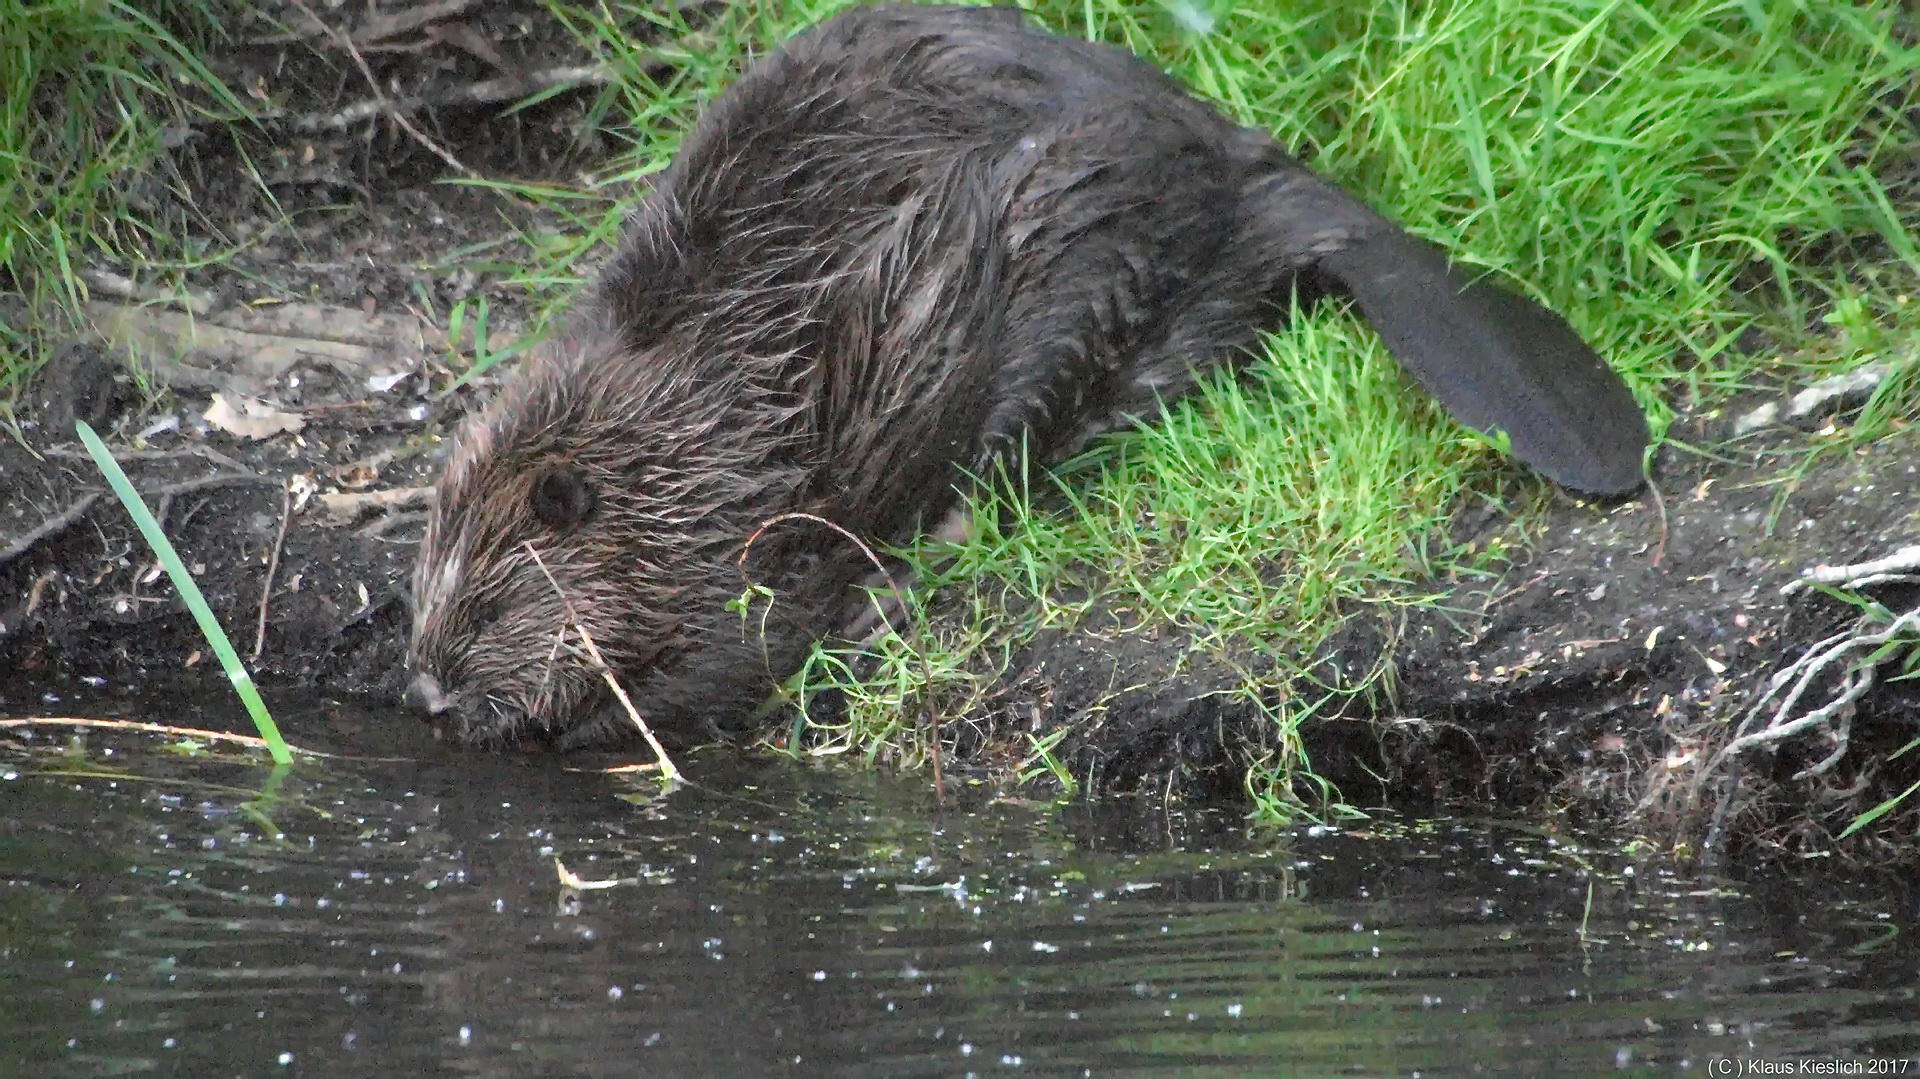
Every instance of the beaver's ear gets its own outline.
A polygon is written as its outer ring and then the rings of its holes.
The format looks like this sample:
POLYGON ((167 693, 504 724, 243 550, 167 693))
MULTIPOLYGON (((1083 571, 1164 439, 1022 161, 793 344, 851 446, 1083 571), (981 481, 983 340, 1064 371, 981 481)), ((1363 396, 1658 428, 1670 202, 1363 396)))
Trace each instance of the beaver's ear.
POLYGON ((534 517, 549 527, 560 529, 572 527, 590 515, 597 504, 597 493, 584 475, 577 469, 562 466, 545 469, 535 475, 527 503, 534 517))

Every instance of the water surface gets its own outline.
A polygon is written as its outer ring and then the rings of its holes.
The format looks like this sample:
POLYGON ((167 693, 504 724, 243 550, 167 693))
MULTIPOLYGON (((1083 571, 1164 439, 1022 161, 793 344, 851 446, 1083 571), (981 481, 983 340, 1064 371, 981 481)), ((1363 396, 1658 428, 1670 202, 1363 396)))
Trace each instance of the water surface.
MULTIPOLYGON (((1287 831, 1251 829, 1234 814, 1133 799, 1062 809, 974 786, 935 804, 923 780, 708 752, 683 762, 695 782, 665 795, 650 778, 572 772, 557 758, 466 755, 435 746, 410 719, 330 704, 281 701, 283 729, 295 744, 368 758, 302 763, 275 781, 259 757, 214 748, 189 756, 155 735, 58 731, 0 734, 0 1074, 239 1076, 1357 1076, 1734 1074, 1715 1062, 1909 1058, 1920 1051, 1920 959, 1911 897, 1898 884, 1849 884, 1834 874, 1760 884, 1686 878, 1622 853, 1482 821, 1378 822, 1287 831), (563 886, 555 859, 581 880, 623 883, 584 891, 563 886)), ((229 714, 146 704, 139 719, 239 729, 229 714)), ((107 704, 39 702, 40 714, 102 714, 107 704)))

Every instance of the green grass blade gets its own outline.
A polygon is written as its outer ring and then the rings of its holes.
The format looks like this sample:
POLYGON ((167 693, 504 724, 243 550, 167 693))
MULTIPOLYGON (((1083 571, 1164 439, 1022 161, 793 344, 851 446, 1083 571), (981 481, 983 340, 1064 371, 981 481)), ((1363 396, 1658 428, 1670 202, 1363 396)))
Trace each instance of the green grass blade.
POLYGON ((291 753, 231 643, 175 549, 103 442, 85 421, 76 421, 76 430, 90 455, 138 526, 153 552, 158 556, 255 723, 275 764, 285 765, 291 761, 291 753))

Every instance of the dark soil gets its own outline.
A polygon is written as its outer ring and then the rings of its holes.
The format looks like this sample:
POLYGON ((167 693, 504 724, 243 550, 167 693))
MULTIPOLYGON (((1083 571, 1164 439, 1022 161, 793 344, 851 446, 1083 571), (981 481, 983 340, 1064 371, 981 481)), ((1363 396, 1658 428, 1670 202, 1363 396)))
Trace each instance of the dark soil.
MULTIPOLYGON (((1815 590, 1782 591, 1808 567, 1873 559, 1920 538, 1920 504, 1913 500, 1920 434, 1909 428, 1854 451, 1828 450, 1797 480, 1786 469, 1824 437, 1778 430, 1715 450, 1725 462, 1663 452, 1662 509, 1650 498, 1615 506, 1557 505, 1522 554, 1493 577, 1455 583, 1442 605, 1352 621, 1322 654, 1316 681, 1296 688, 1309 701, 1330 686, 1356 687, 1384 654, 1392 673, 1385 687, 1358 693, 1307 731, 1310 760, 1353 801, 1571 811, 1588 823, 1625 825, 1665 844, 1702 842, 1717 811, 1724 845, 1824 849, 1855 815, 1920 779, 1920 766, 1883 759, 1920 732, 1920 685, 1884 681, 1858 703, 1845 756, 1828 772, 1800 781, 1792 777, 1836 749, 1832 728, 1822 725, 1732 770, 1702 771, 1771 675, 1817 641, 1852 625, 1860 612, 1815 590)), ((1184 639, 1095 628, 1050 636, 1018 658, 1026 704, 1044 700, 1051 716, 1100 715, 1071 734, 1064 751, 1076 775, 1093 771, 1117 786, 1185 784, 1211 791, 1238 787, 1249 751, 1265 751, 1257 708, 1230 692, 1242 679, 1233 661, 1187 651, 1184 639)), ((1920 587, 1895 585, 1873 592, 1897 613, 1920 601, 1920 587)), ((1834 686, 1817 680, 1800 712, 1826 702, 1834 686)), ((1515 526, 1501 517, 1481 526, 1487 536, 1515 526)), ((1262 660, 1247 655, 1237 661, 1259 671, 1262 660)))
MULTIPOLYGON (((589 83, 510 113, 528 75, 591 62, 536 3, 444 4, 444 14, 398 32, 373 9, 352 2, 321 15, 345 34, 374 25, 362 54, 436 150, 378 113, 342 123, 369 100, 363 75, 331 38, 249 23, 212 61, 222 77, 274 103, 274 115, 235 145, 204 131, 180 142, 151 197, 211 244, 247 243, 239 256, 192 279, 198 343, 181 357, 149 355, 130 370, 103 341, 80 340, 51 359, 19 405, 20 438, 0 441, 0 669, 45 692, 74 679, 141 682, 211 667, 197 628, 70 432, 75 417, 108 435, 260 680, 396 701, 404 681, 405 587, 423 519, 417 502, 338 509, 338 497, 415 489, 430 483, 444 435, 488 388, 485 380, 447 397, 446 347, 418 314, 482 292, 511 314, 517 296, 467 267, 457 252, 500 243, 534 222, 526 208, 481 190, 435 183, 453 173, 440 151, 481 174, 559 181, 597 155, 586 121, 600 91, 589 83), (245 439, 204 420, 213 391, 261 400, 304 421, 299 431, 245 439), (267 188, 231 181, 243 150, 267 188), (477 102, 472 87, 491 84, 501 97, 477 102)), ((1641 830, 1663 843, 1699 841, 1717 809, 1730 842, 1822 847, 1854 814, 1912 783, 1920 765, 1885 757, 1917 733, 1913 683, 1886 682, 1859 704, 1840 763, 1812 779, 1790 778, 1835 748, 1825 726, 1698 783, 1703 767, 1768 674, 1856 617, 1856 610, 1817 593, 1781 593, 1805 566, 1873 558, 1920 537, 1914 485, 1917 434, 1902 430, 1860 451, 1827 450, 1796 480, 1788 466, 1835 435, 1774 426, 1734 442, 1723 420, 1701 416, 1676 432, 1721 459, 1665 451, 1659 470, 1665 513, 1649 499, 1606 508, 1561 501, 1515 563, 1455 587, 1442 607, 1351 624, 1323 657, 1326 682, 1351 685, 1386 657, 1392 691, 1363 693, 1309 732, 1312 760, 1355 803, 1380 799, 1574 811, 1641 830)), ((1169 795, 1234 792, 1271 728, 1252 703, 1226 693, 1263 660, 1192 652, 1182 634, 1096 619, 1025 648, 976 729, 1012 737, 1067 724, 1066 763, 1107 790, 1146 787, 1169 795)), ((101 312, 113 342, 163 340, 175 313, 158 305, 101 312)), ((1459 522, 1463 537, 1513 528, 1507 518, 1478 513, 1459 522)), ((266 7, 288 27, 308 26, 298 7, 266 7)), ((1515 476, 1513 491, 1555 498, 1515 476)), ((1896 611, 1920 596, 1882 593, 1896 611)))

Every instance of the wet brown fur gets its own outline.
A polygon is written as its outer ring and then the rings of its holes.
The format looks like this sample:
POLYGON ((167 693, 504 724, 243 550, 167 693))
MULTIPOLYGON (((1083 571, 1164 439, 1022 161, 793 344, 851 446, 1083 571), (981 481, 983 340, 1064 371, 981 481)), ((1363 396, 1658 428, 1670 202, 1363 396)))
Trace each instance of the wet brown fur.
POLYGON ((1418 243, 1284 156, 1264 133, 1241 128, 1126 53, 1033 30, 1008 9, 869 8, 824 23, 752 66, 702 117, 640 205, 622 246, 567 331, 537 353, 464 433, 449 459, 416 574, 413 661, 450 737, 484 745, 531 737, 574 746, 629 731, 569 630, 566 597, 653 726, 696 736, 745 715, 854 609, 866 563, 841 537, 798 521, 775 528, 755 546, 751 575, 776 593, 765 621, 726 610, 746 586, 733 561, 757 525, 786 511, 815 513, 877 543, 904 543, 954 504, 956 485, 1023 441, 1036 462, 1054 462, 1103 428, 1185 391, 1198 369, 1248 346, 1293 288, 1316 293, 1330 252, 1418 243), (561 493, 592 495, 586 514, 555 527, 529 508, 552 475, 561 493))

